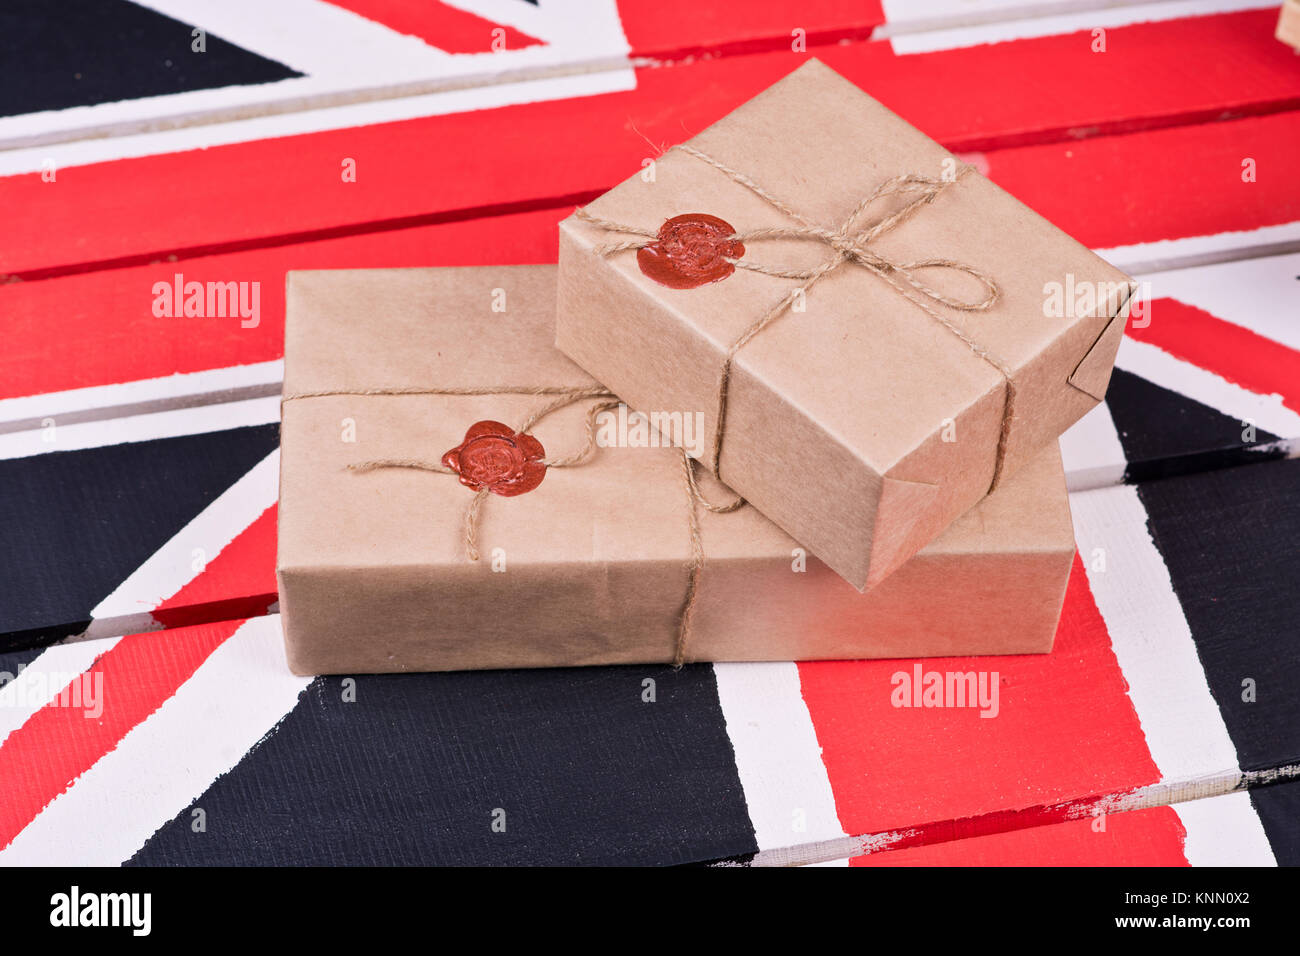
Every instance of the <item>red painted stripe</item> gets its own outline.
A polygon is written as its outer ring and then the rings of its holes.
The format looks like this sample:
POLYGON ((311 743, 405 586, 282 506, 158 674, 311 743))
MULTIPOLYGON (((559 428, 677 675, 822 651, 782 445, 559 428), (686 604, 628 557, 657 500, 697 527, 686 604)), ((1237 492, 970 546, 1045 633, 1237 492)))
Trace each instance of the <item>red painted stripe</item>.
POLYGON ((1184 851, 1186 830, 1173 807, 1158 808, 1110 814, 1099 818, 1073 821, 860 856, 849 861, 852 866, 900 866, 1189 866, 1184 851))
POLYGON ((91 681, 102 680, 103 711, 96 719, 86 715, 83 709, 49 704, 34 714, 0 745, 0 764, 6 767, 4 798, 0 803, 0 850, 9 845, 18 833, 48 804, 67 789, 130 731, 165 703, 224 640, 228 639, 242 622, 232 621, 194 629, 181 637, 173 634, 164 640, 154 633, 123 637, 85 672, 91 681))
POLYGON ((876 661, 799 664, 803 693, 818 737, 841 823, 848 834, 868 834, 922 826, 912 845, 1018 828, 1061 819, 1103 797, 1155 782, 1158 777, 1104 623, 1092 597, 1081 563, 1076 557, 1054 650, 1050 655, 923 660, 926 671, 997 671, 1000 676, 1000 714, 988 720, 972 709, 896 708, 891 705, 892 675, 912 662, 876 661))
POLYGON ((441 265, 522 264, 555 261, 558 253, 557 221, 569 213, 567 208, 229 254, 0 287, 0 313, 4 316, 6 344, 0 355, 0 398, 77 388, 272 360, 282 357, 285 273, 290 269, 395 267, 441 265), (262 320, 256 328, 242 328, 239 319, 158 318, 152 312, 154 282, 170 282, 177 271, 196 281, 260 281, 262 320), (51 341, 57 341, 59 361, 50 362, 51 341))
POLYGON ((499 24, 437 0, 425 0, 417 5, 405 0, 328 0, 331 4, 348 10, 403 34, 415 36, 432 46, 450 53, 478 53, 494 51, 494 42, 499 38, 505 45, 499 49, 518 49, 538 45, 545 45, 543 41, 507 25, 499 24))
MULTIPOLYGON (((686 66, 638 70, 634 91, 283 138, 62 170, 53 184, 34 174, 0 179, 0 208, 18 211, 0 238, 0 273, 29 278, 134 262, 339 234, 338 230, 397 226, 504 211, 602 191, 637 169, 653 144, 671 144, 699 131, 803 62, 803 56, 785 52, 702 61, 686 66), (345 157, 357 161, 358 182, 342 183, 339 166, 345 157), (456 149, 430 150, 437 143, 455 143, 456 149)), ((1264 33, 1268 10, 1116 28, 1109 33, 1111 54, 1092 54, 1078 34, 915 56, 898 56, 883 42, 817 48, 819 57, 939 140, 958 150, 1090 134, 1105 125, 1129 130, 1282 108, 1300 103, 1300 74, 1286 49, 1264 33), (1185 64, 1199 64, 1190 78, 1185 64)), ((1137 212, 1186 218, 1186 211, 1152 213, 1172 191, 1168 181, 1155 197, 1128 184, 1129 169, 1082 198, 1120 225, 1137 212)), ((1169 176, 1170 153, 1139 155, 1143 142, 1132 141, 1128 163, 1157 167, 1164 180, 1202 179, 1194 163, 1182 162, 1178 176, 1169 176)), ((1057 177, 1034 190, 1062 195, 1041 198, 1040 208, 1060 209, 1075 201, 1076 178, 1057 177)), ((1219 204, 1222 196, 1183 188, 1173 205, 1219 204)), ((1279 190, 1261 180, 1259 193, 1242 199, 1267 209, 1265 194, 1279 190)), ((1221 137, 1249 135, 1244 122, 1221 137)), ((1293 156, 1298 124, 1288 119, 1293 156)), ((1160 177, 1143 173, 1143 187, 1160 177)), ((1294 209, 1293 190, 1281 194, 1294 209)))
POLYGON ((1145 328, 1129 328, 1126 333, 1136 340, 1152 344, 1180 359, 1216 374, 1256 394, 1278 394, 1288 408, 1300 412, 1300 353, 1244 327, 1221 319, 1206 311, 1170 298, 1162 298, 1151 303, 1151 323, 1145 328))
POLYGON ((635 57, 666 61, 792 49, 800 39, 808 48, 854 40, 867 40, 885 19, 879 0, 802 0, 795 11, 788 0, 746 0, 741 11, 733 4, 706 4, 693 0, 620 0, 619 12, 625 35, 635 57))
POLYGON ((1291 173, 1296 155, 1300 155, 1300 112, 1105 138, 1073 144, 1053 144, 987 153, 990 178, 1088 246, 1099 248, 1249 229, 1300 221, 1300 189, 1291 173), (1260 181, 1244 184, 1242 161, 1255 158, 1260 181))
POLYGON ((277 507, 273 505, 232 540, 230 544, 211 560, 197 576, 172 596, 161 603, 151 616, 163 627, 170 628, 265 615, 278 598, 275 571, 277 507))
MULTIPOLYGON (((6 347, 0 355, 0 398, 119 382, 281 358, 284 273, 287 269, 554 262, 557 254, 555 223, 569 213, 567 207, 296 244, 0 286, 0 312, 6 321, 6 347), (257 329, 243 329, 237 321, 155 318, 151 312, 153 282, 170 280, 177 270, 198 281, 261 281, 263 320, 257 329), (50 340, 60 341, 61 362, 48 362, 50 340)), ((983 156, 994 179, 1088 245, 1107 246, 1250 228, 1300 219, 1300 192, 1281 171, 1296 148, 1296 115, 1091 140, 1071 147, 1052 146, 998 151, 983 156), (1260 158, 1260 170, 1274 170, 1243 191, 1237 187, 1242 153, 1260 158), (1170 155, 1201 185, 1193 195, 1185 195, 1183 180, 1167 174, 1170 155)), ((186 155, 166 158, 179 170, 194 161, 186 155)))
POLYGON ((954 150, 983 150, 1051 141, 1071 142, 1099 136, 1177 125, 1199 124, 1300 108, 1300 76, 1292 51, 1271 39, 1277 12, 1264 9, 1151 22, 1107 29, 1107 52, 1092 53, 1092 30, 897 57, 882 75, 851 71, 845 74, 954 150), (929 97, 944 104, 927 109, 921 103, 929 97))

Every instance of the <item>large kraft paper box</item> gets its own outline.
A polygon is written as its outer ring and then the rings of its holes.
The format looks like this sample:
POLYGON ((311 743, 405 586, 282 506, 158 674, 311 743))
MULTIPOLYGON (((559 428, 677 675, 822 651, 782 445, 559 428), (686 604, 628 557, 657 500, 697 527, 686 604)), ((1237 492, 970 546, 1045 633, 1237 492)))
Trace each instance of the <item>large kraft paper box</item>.
POLYGON ((561 223, 557 344, 561 351, 643 413, 704 412, 708 464, 730 486, 857 588, 873 588, 996 486, 1030 461, 1104 397, 1134 286, 1130 279, 997 187, 815 59, 561 223), (729 355, 725 416, 720 394, 729 355))
MULTIPOLYGON (((464 519, 475 493, 453 475, 407 468, 348 469, 373 459, 439 460, 485 419, 516 427, 551 399, 540 395, 303 395, 343 391, 593 386, 593 380, 554 348, 554 266, 293 272, 288 279, 285 399, 283 407, 278 580, 288 659, 297 674, 346 673, 665 662, 674 659, 692 556, 682 452, 672 447, 599 446, 587 464, 547 469, 539 485, 513 496, 485 495, 479 517, 477 562, 467 558, 464 519)), ((1054 447, 1041 454, 876 590, 860 594, 750 506, 725 515, 698 509, 704 559, 684 656, 690 660, 770 660, 1046 652, 1051 646, 1074 550, 1061 461, 1054 447)), ((585 442, 589 399, 544 417, 533 431, 550 459, 570 455, 585 442)), ((721 503, 728 490, 702 473, 704 493, 721 503)))

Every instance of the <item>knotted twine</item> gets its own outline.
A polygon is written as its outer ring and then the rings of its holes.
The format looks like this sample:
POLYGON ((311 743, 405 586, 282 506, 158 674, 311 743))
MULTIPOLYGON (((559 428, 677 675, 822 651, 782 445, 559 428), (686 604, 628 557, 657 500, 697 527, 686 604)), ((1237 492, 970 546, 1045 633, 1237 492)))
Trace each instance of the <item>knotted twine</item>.
MULTIPOLYGON (((799 297, 846 262, 856 263, 888 283, 891 287, 963 342, 973 353, 997 370, 1005 382, 1005 400, 990 491, 997 487, 1001 476, 1014 409, 1015 390, 1010 371, 1003 361, 965 333, 929 303, 935 303, 963 312, 986 311, 996 303, 1001 292, 993 278, 973 267, 947 258, 931 258, 897 263, 869 248, 870 243, 903 223, 932 202, 946 188, 973 170, 963 164, 952 178, 939 180, 908 173, 886 180, 864 197, 837 230, 817 224, 742 173, 688 144, 673 147, 713 167, 775 208, 798 225, 735 232, 728 239, 744 243, 758 239, 808 239, 822 242, 833 250, 834 256, 814 268, 799 270, 768 266, 742 258, 722 257, 733 266, 775 277, 803 282, 745 329, 726 350, 716 393, 716 425, 710 459, 711 471, 719 477, 729 389, 735 356, 748 342, 787 313, 799 297), (976 302, 953 298, 921 282, 915 273, 927 269, 948 269, 968 275, 984 285, 985 296, 976 302), (893 194, 913 197, 899 210, 854 234, 853 223, 877 201, 893 194)), ((632 235, 639 238, 598 247, 594 252, 604 257, 657 244, 658 232, 597 217, 580 208, 574 212, 578 219, 607 231, 632 235)))
MULTIPOLYGON (((601 412, 617 408, 620 403, 612 393, 600 386, 575 387, 553 386, 487 386, 441 389, 414 387, 303 391, 282 396, 282 402, 329 396, 396 396, 419 395, 475 396, 508 395, 554 395, 553 399, 532 413, 515 431, 527 434, 548 415, 585 399, 599 399, 588 410, 586 418, 586 440, 584 446, 573 454, 556 458, 547 457, 540 461, 549 468, 562 468, 583 465, 593 457, 597 447, 596 420, 601 412)), ((736 511, 747 503, 742 497, 720 505, 709 501, 700 488, 695 471, 696 464, 683 447, 681 454, 683 482, 688 498, 688 530, 691 550, 686 591, 678 620, 673 667, 680 668, 685 662, 698 591, 698 585, 705 559, 698 507, 719 515, 736 511)), ((457 472, 435 461, 415 458, 383 458, 348 464, 348 470, 359 473, 388 468, 406 468, 456 476, 457 472)), ((464 542, 469 560, 479 561, 477 541, 482 504, 491 491, 484 486, 476 491, 467 508, 464 521, 464 542)))

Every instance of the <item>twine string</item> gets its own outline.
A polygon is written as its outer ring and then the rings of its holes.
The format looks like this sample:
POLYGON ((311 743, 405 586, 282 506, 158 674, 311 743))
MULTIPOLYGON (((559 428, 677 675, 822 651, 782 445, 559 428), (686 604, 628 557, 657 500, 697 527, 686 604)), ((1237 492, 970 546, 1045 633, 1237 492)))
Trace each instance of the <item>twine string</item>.
MULTIPOLYGON (((386 388, 359 390, 323 390, 293 393, 283 396, 282 402, 325 396, 424 395, 491 395, 508 394, 553 395, 553 399, 532 413, 516 431, 526 434, 543 419, 554 412, 585 399, 599 399, 588 408, 585 420, 585 440, 580 450, 565 456, 541 459, 546 466, 558 468, 580 466, 593 458, 597 448, 597 420, 601 412, 617 408, 620 403, 606 388, 594 386, 573 388, 557 387, 479 387, 458 389, 386 388)), ((705 563, 699 508, 718 514, 732 513, 747 503, 737 495, 732 501, 716 503, 708 499, 699 486, 695 461, 684 449, 680 449, 686 490, 690 555, 686 593, 679 614, 672 667, 679 670, 685 663, 699 588, 699 582, 705 563)), ((405 468, 451 475, 457 473, 438 462, 417 458, 381 458, 348 464, 348 470, 358 473, 391 468, 405 468)), ((490 493, 487 487, 477 489, 466 510, 463 539, 469 561, 479 561, 478 536, 483 505, 490 493)))
MULTIPOLYGON (((709 460, 712 472, 719 476, 731 377, 736 355, 752 339, 789 312, 795 302, 821 280, 846 263, 855 263, 876 275, 964 343, 973 353, 996 369, 1005 382, 1005 400, 990 491, 999 484, 1014 410, 1015 389, 1011 372, 1005 363, 935 308, 934 303, 961 312, 988 311, 997 301, 1001 292, 993 277, 971 266, 948 258, 930 258, 898 263, 868 247, 875 239, 899 226, 933 202, 943 190, 972 170, 964 164, 953 178, 940 180, 908 173, 884 181, 862 199, 837 230, 817 224, 740 171, 685 143, 674 147, 716 169, 769 204, 798 225, 762 228, 735 232, 728 238, 742 242, 764 239, 815 240, 831 248, 833 256, 809 269, 780 268, 745 258, 724 257, 732 266, 767 275, 802 282, 751 324, 726 349, 716 391, 716 423, 709 460), (952 297, 922 281, 918 273, 938 269, 957 272, 975 279, 984 288, 981 298, 969 300, 952 297), (873 204, 888 196, 909 196, 905 205, 864 229, 854 233, 854 224, 873 204)), ((575 214, 579 219, 604 230, 638 237, 600 246, 594 251, 603 257, 656 244, 658 233, 595 216, 579 207, 575 214)))

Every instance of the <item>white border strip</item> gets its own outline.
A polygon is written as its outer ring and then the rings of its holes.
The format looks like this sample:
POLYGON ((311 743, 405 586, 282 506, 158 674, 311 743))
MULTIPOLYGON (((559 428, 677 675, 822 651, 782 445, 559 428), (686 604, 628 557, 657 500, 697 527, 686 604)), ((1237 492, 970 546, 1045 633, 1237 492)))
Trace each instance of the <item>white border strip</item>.
POLYGON ((1287 254, 1300 249, 1300 221, 1252 229, 1156 241, 1094 250, 1100 256, 1131 275, 1158 279, 1144 274, 1199 268, 1208 265, 1287 254))
POLYGON ((210 405, 186 406, 158 412, 99 421, 89 421, 62 426, 55 418, 50 426, 35 430, 0 434, 0 460, 175 437, 278 422, 280 411, 279 397, 273 397, 210 405))
POLYGON ((0 400, 0 433, 37 429, 47 426, 50 420, 59 425, 135 415, 177 407, 209 404, 280 395, 284 369, 283 359, 267 362, 186 373, 109 385, 94 386, 0 400))
POLYGON ((883 0, 887 22, 875 36, 889 38, 896 53, 905 55, 930 52, 1124 26, 1276 6, 1276 0, 1166 0, 1146 3, 1114 4, 1099 0, 1071 3, 1054 0, 1042 3, 1026 3, 1022 0, 998 0, 973 12, 971 5, 952 0, 924 4, 899 0, 883 0))

